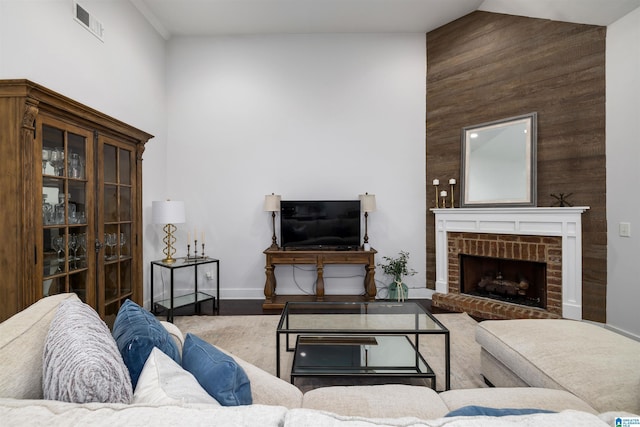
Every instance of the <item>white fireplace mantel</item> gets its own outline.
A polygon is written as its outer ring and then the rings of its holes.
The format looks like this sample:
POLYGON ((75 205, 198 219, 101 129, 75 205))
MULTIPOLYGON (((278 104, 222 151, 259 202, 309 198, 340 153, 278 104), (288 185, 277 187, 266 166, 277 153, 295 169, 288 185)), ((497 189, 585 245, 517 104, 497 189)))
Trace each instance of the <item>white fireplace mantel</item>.
POLYGON ((527 208, 454 208, 430 209, 435 213, 436 255, 436 292, 448 294, 448 259, 447 246, 448 232, 556 236, 562 237, 562 307, 563 317, 573 319, 582 319, 582 241, 581 214, 590 207, 529 207, 527 208))

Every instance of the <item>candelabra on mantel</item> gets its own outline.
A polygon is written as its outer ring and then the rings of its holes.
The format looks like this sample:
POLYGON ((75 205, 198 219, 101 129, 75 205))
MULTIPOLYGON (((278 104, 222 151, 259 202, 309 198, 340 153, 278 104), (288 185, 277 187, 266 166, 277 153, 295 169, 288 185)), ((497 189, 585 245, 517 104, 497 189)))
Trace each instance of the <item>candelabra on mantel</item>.
MULTIPOLYGON (((447 208, 447 196, 448 194, 446 190, 439 191, 439 179, 435 179, 432 181, 435 191, 435 208, 447 208)), ((455 208, 455 203, 454 190, 456 182, 456 179, 452 178, 449 179, 451 208, 455 208)))

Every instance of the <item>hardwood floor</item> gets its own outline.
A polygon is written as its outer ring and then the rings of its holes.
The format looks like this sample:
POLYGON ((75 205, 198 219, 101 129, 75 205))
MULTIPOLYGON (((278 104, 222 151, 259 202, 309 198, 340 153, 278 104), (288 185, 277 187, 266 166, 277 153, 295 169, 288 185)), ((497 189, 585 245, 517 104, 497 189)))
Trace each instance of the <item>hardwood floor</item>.
MULTIPOLYGON (((244 315, 280 314, 281 310, 264 310, 262 307, 263 300, 221 300, 219 312, 215 313, 212 307, 212 304, 204 303, 201 308, 201 315, 207 315, 235 316, 244 315)), ((420 304, 428 311, 432 313, 431 300, 427 299, 412 299, 411 302, 415 302, 420 304)), ((194 314, 194 309, 191 307, 185 307, 180 309, 176 309, 174 315, 177 316, 194 314)), ((441 312, 436 307, 434 312, 441 312)))

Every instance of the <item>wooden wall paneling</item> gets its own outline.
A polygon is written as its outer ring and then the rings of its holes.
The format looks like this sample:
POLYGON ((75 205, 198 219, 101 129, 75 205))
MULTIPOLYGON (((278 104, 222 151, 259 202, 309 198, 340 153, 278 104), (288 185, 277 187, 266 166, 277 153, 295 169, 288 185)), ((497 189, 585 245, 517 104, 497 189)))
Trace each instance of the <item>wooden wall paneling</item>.
MULTIPOLYGON (((531 112, 538 112, 538 206, 553 206, 556 201, 550 194, 573 193, 569 200, 574 205, 590 205, 590 209, 583 217, 583 318, 596 321, 606 322, 606 180, 605 157, 605 27, 567 23, 477 11, 427 34, 427 112, 426 167, 427 179, 426 198, 429 209, 435 204, 432 180, 438 177, 442 183, 451 178, 460 179, 460 134, 463 127, 531 112)), ((435 289, 435 254, 434 217, 430 212, 427 216, 427 287, 435 289)), ((459 203, 459 194, 456 194, 456 207, 459 203)))

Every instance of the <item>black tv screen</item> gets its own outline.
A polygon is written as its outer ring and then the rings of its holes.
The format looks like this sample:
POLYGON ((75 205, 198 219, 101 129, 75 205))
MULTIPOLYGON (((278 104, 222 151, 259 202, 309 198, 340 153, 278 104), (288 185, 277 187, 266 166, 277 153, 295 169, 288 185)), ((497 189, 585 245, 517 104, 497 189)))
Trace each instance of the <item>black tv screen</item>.
POLYGON ((355 249, 360 245, 360 200, 334 201, 282 201, 281 203, 281 243, 284 248, 322 248, 355 249))

